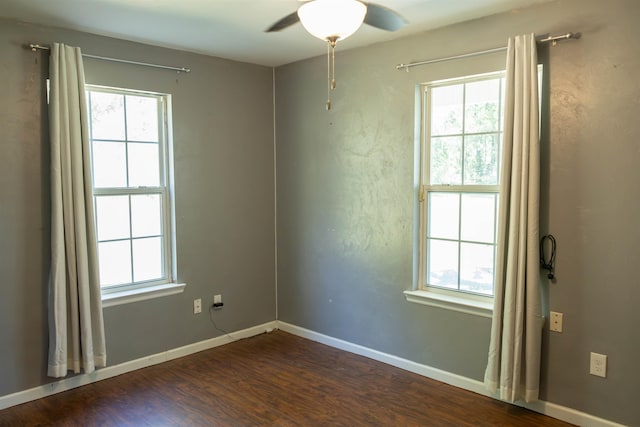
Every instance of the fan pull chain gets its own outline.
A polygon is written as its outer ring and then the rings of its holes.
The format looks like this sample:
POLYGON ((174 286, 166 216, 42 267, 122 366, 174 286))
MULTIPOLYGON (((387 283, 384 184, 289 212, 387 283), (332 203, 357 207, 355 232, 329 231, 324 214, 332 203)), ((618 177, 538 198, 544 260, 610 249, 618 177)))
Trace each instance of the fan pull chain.
POLYGON ((331 45, 332 61, 332 77, 331 88, 333 91, 336 87, 335 72, 335 44, 333 44, 331 45))
POLYGON ((335 46, 337 41, 337 37, 331 37, 326 40, 328 41, 327 54, 327 100, 326 109, 329 110, 331 109, 331 91, 336 88, 335 71, 335 46))
POLYGON ((332 87, 331 78, 331 58, 330 54, 331 44, 329 41, 327 44, 327 98, 326 109, 329 110, 331 109, 331 91, 332 87))

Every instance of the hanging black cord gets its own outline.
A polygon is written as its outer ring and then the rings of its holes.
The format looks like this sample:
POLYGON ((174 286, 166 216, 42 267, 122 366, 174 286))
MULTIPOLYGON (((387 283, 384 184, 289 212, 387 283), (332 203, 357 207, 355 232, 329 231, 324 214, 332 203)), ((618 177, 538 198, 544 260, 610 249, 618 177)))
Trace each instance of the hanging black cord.
POLYGON ((556 253, 556 241, 553 235, 549 234, 542 237, 540 241, 540 267, 549 271, 547 277, 551 280, 555 279, 554 272, 554 268, 556 253), (551 251, 548 262, 545 256, 545 243, 546 239, 550 241, 551 251))

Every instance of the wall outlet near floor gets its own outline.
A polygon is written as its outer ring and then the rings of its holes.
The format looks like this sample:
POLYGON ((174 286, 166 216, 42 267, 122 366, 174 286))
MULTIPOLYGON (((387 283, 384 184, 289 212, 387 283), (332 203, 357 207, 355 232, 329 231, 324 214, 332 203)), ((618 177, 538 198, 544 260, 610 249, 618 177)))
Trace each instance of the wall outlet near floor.
POLYGON ((193 313, 196 314, 201 313, 202 309, 202 302, 200 298, 196 299, 194 299, 193 304, 193 313))
POLYGON ((222 303, 222 295, 218 294, 219 295, 214 295, 214 299, 213 303, 215 304, 219 304, 222 303))
POLYGON ((601 377, 606 378, 607 360, 607 356, 602 354, 591 352, 590 355, 590 374, 601 377))
POLYGON ((562 332, 563 324, 563 314, 558 312, 555 312, 551 311, 550 314, 550 330, 553 331, 561 333, 562 332))

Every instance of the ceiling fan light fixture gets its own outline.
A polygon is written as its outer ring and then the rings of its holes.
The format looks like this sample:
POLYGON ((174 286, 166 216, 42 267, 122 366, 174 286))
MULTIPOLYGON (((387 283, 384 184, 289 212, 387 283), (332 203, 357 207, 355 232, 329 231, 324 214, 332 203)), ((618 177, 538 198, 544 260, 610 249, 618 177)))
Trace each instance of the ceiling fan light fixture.
POLYGON ((315 0, 307 2, 300 6, 297 13, 301 23, 308 32, 321 40, 333 42, 344 39, 356 32, 363 22, 367 11, 367 6, 358 0, 315 0))

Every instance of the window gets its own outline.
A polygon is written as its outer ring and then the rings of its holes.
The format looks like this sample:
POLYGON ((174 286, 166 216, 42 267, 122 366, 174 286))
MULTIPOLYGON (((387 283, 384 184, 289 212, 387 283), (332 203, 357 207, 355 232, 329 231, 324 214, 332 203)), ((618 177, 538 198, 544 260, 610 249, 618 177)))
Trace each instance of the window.
POLYGON ((92 170, 100 278, 103 297, 107 294, 146 288, 169 283, 174 279, 172 270, 173 246, 171 227, 172 222, 169 178, 168 109, 169 95, 120 89, 88 86, 87 93, 90 127, 92 170))
POLYGON ((439 296, 446 295, 477 301, 490 302, 494 289, 496 243, 498 224, 499 184, 502 131, 504 72, 426 84, 422 86, 423 107, 420 173, 420 225, 418 271, 418 290, 431 291, 439 296))

